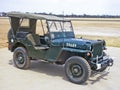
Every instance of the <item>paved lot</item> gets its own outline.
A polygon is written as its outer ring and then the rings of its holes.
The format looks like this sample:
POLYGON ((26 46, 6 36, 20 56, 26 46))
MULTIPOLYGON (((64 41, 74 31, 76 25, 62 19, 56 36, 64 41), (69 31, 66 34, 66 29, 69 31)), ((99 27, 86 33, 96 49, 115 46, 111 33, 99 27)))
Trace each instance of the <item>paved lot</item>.
POLYGON ((120 90, 120 54, 120 48, 118 48, 108 47, 108 51, 109 55, 114 57, 114 65, 108 72, 108 68, 105 72, 101 73, 93 74, 90 78, 85 84, 81 85, 74 84, 68 81, 66 77, 65 78, 64 70, 63 66, 59 66, 43 62, 38 61, 40 60, 35 61, 37 62, 33 61, 32 62, 30 69, 26 70, 22 70, 15 68, 12 62, 12 53, 7 50, 7 48, 0 49, 0 90, 120 90))

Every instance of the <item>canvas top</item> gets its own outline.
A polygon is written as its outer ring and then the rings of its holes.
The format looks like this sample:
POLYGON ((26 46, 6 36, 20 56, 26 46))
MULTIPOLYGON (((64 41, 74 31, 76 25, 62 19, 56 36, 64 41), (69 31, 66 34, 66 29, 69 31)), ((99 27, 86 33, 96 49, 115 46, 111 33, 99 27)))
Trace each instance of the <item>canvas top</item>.
POLYGON ((37 14, 28 13, 14 12, 11 12, 7 13, 8 18, 9 17, 13 17, 24 18, 34 19, 38 19, 51 20, 57 20, 64 21, 65 20, 66 22, 66 19, 55 16, 51 15, 47 15, 37 14))

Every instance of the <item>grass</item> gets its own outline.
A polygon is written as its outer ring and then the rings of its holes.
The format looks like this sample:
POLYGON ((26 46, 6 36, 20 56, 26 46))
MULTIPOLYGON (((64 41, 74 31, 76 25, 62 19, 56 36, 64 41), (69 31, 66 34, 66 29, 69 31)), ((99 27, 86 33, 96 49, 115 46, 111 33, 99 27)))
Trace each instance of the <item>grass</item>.
MULTIPOLYGON (((119 31, 120 29, 120 19, 117 18, 113 19, 96 18, 88 18, 90 19, 86 18, 77 18, 72 19, 72 22, 74 27, 98 27, 102 28, 102 27, 106 28, 104 27, 109 28, 118 28, 119 31)), ((10 28, 9 20, 8 18, 0 17, 0 48, 6 47, 7 45, 7 33, 10 28)), ((107 42, 107 46, 120 47, 120 37, 115 37, 99 36, 93 36, 83 35, 79 36, 81 35, 76 35, 76 37, 80 37, 82 36, 83 38, 94 39, 103 39, 107 42)), ((38 27, 38 26, 36 27, 40 29, 42 29, 38 27)))
POLYGON ((9 19, 5 17, 0 17, 0 48, 7 47, 7 33, 10 28, 9 19))
POLYGON ((73 25, 73 26, 77 27, 81 27, 79 26, 84 27, 102 27, 106 28, 104 27, 109 28, 120 28, 120 21, 72 21, 73 25))
POLYGON ((120 37, 111 37, 107 36, 109 37, 105 36, 97 36, 83 35, 76 35, 77 38, 81 38, 80 37, 87 39, 98 40, 99 39, 107 41, 106 42, 106 46, 119 47, 120 47, 120 37))

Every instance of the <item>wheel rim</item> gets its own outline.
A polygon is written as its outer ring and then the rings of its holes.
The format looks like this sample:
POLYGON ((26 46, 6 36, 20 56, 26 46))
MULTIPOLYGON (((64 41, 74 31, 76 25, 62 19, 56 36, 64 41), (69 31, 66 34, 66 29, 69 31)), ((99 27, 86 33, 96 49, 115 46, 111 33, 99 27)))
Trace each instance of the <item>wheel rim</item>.
POLYGON ((24 53, 18 52, 16 55, 16 57, 15 62, 18 67, 23 67, 25 63, 25 58, 23 54, 24 53))
POLYGON ((83 70, 81 66, 77 64, 73 64, 75 65, 71 65, 70 70, 70 74, 71 72, 72 77, 77 78, 81 77, 83 74, 83 70))

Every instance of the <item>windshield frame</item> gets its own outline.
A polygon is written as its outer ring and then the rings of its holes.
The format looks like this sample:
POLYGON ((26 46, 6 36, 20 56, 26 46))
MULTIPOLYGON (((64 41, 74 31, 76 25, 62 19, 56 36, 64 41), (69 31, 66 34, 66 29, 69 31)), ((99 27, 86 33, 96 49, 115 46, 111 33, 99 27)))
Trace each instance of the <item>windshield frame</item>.
POLYGON ((50 38, 53 39, 67 38, 71 38, 75 37, 73 28, 71 20, 46 20, 48 31, 50 34, 50 38), (55 38, 52 37, 54 32, 55 35, 57 33, 58 35, 60 31, 61 32, 63 36, 62 38, 62 36, 58 38, 55 37, 55 38), (65 23, 67 23, 65 22, 69 23, 70 27, 69 26, 69 30, 66 30, 64 24, 65 23), (51 28, 52 24, 53 25, 53 23, 56 29, 57 30, 59 31, 53 31, 55 30, 52 31, 51 28), (58 28, 55 22, 61 23, 60 24, 61 29, 59 30, 58 29, 58 28), (70 37, 65 36, 66 33, 69 33, 73 35, 70 37), (49 22, 52 22, 50 25, 49 22), (63 24, 63 25, 62 26, 62 24, 63 24))

